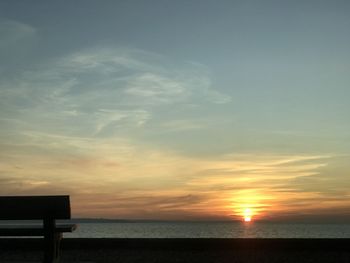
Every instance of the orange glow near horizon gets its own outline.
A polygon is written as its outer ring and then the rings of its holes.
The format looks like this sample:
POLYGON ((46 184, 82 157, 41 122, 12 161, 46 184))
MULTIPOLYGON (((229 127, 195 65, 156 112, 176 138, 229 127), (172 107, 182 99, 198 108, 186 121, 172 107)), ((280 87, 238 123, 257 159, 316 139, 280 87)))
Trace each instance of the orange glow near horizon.
POLYGON ((249 208, 245 208, 244 211, 244 221, 246 222, 250 222, 252 219, 252 210, 249 208))
POLYGON ((235 220, 241 220, 245 222, 249 222, 253 221, 258 220, 263 217, 267 208, 273 206, 273 202, 271 202, 273 198, 267 191, 264 192, 259 189, 244 189, 236 192, 231 195, 228 199, 231 203, 229 206, 231 211, 234 210, 234 216, 235 220))

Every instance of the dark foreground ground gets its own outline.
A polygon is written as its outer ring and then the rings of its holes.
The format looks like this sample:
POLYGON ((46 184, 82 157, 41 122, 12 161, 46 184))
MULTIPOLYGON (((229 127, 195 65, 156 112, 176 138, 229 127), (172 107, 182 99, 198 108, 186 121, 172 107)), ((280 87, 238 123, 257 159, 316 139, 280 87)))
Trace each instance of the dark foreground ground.
MULTIPOLYGON (((130 262, 164 262, 168 263, 177 262, 200 263, 211 262, 257 262, 255 263, 292 262, 300 263, 305 262, 323 262, 350 263, 350 239, 111 239, 64 239, 62 243, 61 256, 61 262, 84 262, 107 263, 114 262, 119 263, 130 262)), ((42 255, 42 240, 38 239, 6 239, 4 238, 0 240, 0 262, 40 262, 42 255)))

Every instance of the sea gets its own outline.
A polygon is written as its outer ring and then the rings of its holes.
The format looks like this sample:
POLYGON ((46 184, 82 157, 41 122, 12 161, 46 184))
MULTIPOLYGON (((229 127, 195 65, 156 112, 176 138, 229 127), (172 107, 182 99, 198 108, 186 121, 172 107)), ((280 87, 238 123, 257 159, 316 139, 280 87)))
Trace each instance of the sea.
POLYGON ((64 233, 65 238, 350 238, 350 224, 331 224, 273 223, 251 222, 247 223, 233 222, 114 222, 110 223, 78 223, 78 229, 72 233, 64 233))

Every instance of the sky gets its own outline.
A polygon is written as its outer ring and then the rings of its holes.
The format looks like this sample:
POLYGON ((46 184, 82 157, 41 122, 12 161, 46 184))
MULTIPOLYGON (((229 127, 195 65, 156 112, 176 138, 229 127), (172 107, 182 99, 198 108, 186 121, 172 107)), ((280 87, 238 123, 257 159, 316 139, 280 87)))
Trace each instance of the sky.
POLYGON ((278 221, 347 222, 350 218, 350 103, 350 1, 330 1, 223 1, 196 0, 104 1, 83 0, 71 1, 19 1, 1 0, 0 8, 0 195, 31 195, 70 194, 73 217, 175 220, 241 220, 248 209, 254 220, 278 221))

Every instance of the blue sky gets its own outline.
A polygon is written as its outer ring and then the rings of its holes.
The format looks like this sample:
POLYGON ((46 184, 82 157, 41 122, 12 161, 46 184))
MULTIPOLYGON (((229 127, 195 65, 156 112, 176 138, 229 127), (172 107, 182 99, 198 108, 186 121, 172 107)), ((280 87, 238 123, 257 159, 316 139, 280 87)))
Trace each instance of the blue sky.
POLYGON ((256 218, 301 218, 311 214, 329 216, 329 209, 345 218, 349 215, 349 146, 350 49, 350 7, 347 1, 49 1, 1 1, 0 6, 0 149, 1 163, 0 170, 1 194, 33 194, 66 193, 71 194, 75 216, 177 219, 227 219, 240 217, 245 208, 251 208, 256 218))

